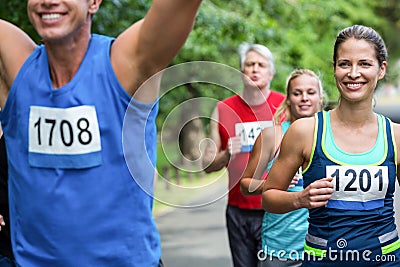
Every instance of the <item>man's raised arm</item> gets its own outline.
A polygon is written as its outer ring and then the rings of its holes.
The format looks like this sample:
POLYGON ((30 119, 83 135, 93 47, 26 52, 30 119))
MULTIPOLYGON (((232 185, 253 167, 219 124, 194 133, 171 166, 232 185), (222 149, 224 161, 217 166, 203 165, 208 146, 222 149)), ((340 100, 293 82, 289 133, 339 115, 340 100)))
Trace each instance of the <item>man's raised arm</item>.
POLYGON ((34 49, 35 48, 35 44, 27 34, 20 29, 14 25, 6 21, 0 19, 0 83, 4 85, 0 87, 0 106, 3 107, 5 103, 7 98, 8 92, 14 80, 22 65, 34 49))
MULTIPOLYGON (((185 42, 194 24, 194 22, 201 0, 154 0, 145 18, 131 26, 118 37, 112 47, 111 54, 111 58, 113 66, 119 80, 128 93, 133 95, 141 84, 154 74, 166 67, 176 55, 185 42)), ((140 96, 134 96, 140 100, 148 101, 147 97, 140 99, 140 96)))

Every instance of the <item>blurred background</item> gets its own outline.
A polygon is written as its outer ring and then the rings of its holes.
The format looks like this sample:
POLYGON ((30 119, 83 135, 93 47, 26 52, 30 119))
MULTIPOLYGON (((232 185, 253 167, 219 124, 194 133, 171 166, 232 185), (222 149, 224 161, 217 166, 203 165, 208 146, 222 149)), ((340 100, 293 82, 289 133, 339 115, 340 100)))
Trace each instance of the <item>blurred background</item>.
MULTIPOLYGON (((400 75, 400 5, 398 0, 323 0, 204 0, 199 12, 194 29, 189 38, 170 66, 191 61, 208 61, 221 63, 239 70, 237 48, 243 42, 251 42, 263 44, 270 48, 275 58, 276 75, 271 85, 272 89, 283 92, 287 75, 295 68, 309 68, 320 74, 329 99, 330 106, 334 106, 337 96, 337 91, 333 78, 332 59, 333 43, 339 30, 354 24, 361 24, 372 27, 380 33, 387 44, 389 56, 388 72, 385 80, 381 82, 376 93, 376 110, 387 115, 397 122, 400 118, 399 105, 400 75)), ((177 127, 163 128, 163 123, 172 110, 188 99, 203 97, 209 97, 217 100, 225 98, 233 92, 229 90, 223 90, 217 85, 201 83, 189 83, 175 88, 160 98, 160 109, 157 121, 159 129, 176 132, 163 133, 179 142, 179 150, 172 159, 165 156, 164 150, 169 148, 167 143, 159 147, 157 168, 164 181, 169 181, 173 184, 196 184, 196 180, 205 179, 205 174, 200 171, 190 171, 190 162, 196 161, 201 155, 200 143, 208 134, 208 117, 196 117, 202 107, 194 105, 185 106, 179 115, 187 118, 176 118, 176 121, 184 121, 185 125, 175 125, 177 127), (180 159, 188 159, 178 164, 180 159)), ((143 17, 150 5, 151 0, 104 0, 99 11, 94 18, 93 32, 116 36, 133 22, 143 17)), ((19 25, 35 40, 39 43, 40 39, 30 24, 26 14, 26 1, 14 0, 0 0, 0 17, 19 25)), ((170 184, 166 183, 157 187, 168 190, 170 184)), ((209 109, 203 112, 212 113, 209 109)), ((241 84, 236 85, 241 89, 241 84)))
MULTIPOLYGON (((329 101, 329 109, 335 105, 338 95, 334 81, 332 64, 333 44, 338 31, 354 24, 361 24, 372 27, 380 33, 385 41, 388 49, 389 59, 386 78, 380 83, 376 93, 375 110, 388 116, 396 122, 400 122, 400 0, 260 0, 204 0, 199 12, 195 26, 183 48, 171 64, 171 68, 182 63, 197 61, 214 62, 226 66, 221 71, 204 68, 216 76, 230 73, 228 67, 239 70, 237 48, 243 42, 259 43, 268 46, 275 58, 276 74, 270 88, 284 93, 286 76, 295 68, 310 68, 321 76, 329 101)), ((230 257, 226 232, 224 214, 227 189, 227 179, 226 170, 206 175, 199 165, 203 142, 208 135, 209 118, 216 101, 226 98, 242 88, 241 81, 234 83, 232 78, 231 90, 215 83, 193 82, 162 90, 157 121, 159 132, 155 199, 153 212, 160 230, 163 250, 163 259, 167 266, 184 267, 189 261, 191 266, 230 266, 230 257), (192 209, 174 209, 174 207, 192 207, 192 209), (188 101, 194 99, 206 99, 207 101, 188 101)), ((93 33, 116 36, 124 29, 144 16, 150 6, 151 0, 103 0, 100 10, 94 17, 93 33)), ((20 26, 38 43, 41 43, 26 15, 26 0, 0 0, 0 17, 20 26)), ((172 78, 188 80, 203 70, 186 69, 181 77, 172 78)), ((395 201, 397 226, 400 222, 400 201, 395 201)), ((400 199, 398 185, 395 198, 400 199)))

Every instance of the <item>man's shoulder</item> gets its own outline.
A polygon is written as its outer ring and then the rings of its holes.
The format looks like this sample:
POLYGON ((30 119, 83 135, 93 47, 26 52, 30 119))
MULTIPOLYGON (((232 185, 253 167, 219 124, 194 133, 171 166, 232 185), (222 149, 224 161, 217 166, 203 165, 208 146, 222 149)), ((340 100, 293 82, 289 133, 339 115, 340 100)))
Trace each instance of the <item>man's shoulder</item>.
POLYGON ((270 94, 269 97, 271 97, 279 99, 283 99, 285 98, 285 94, 282 93, 274 90, 270 90, 270 94))
POLYGON ((270 94, 268 95, 266 103, 267 102, 271 107, 271 104, 274 108, 273 109, 273 114, 275 111, 281 103, 285 100, 286 96, 278 91, 270 90, 270 94))
POLYGON ((241 99, 240 95, 236 94, 219 101, 219 103, 222 103, 227 105, 234 104, 232 103, 236 104, 239 102, 237 101, 241 101, 241 99))
POLYGON ((225 111, 229 112, 235 110, 240 110, 247 106, 246 104, 243 100, 240 95, 234 94, 236 95, 231 96, 220 101, 217 104, 218 111, 221 113, 221 112, 225 111))
POLYGON ((96 41, 97 42, 109 42, 114 40, 115 38, 110 36, 94 33, 91 36, 92 40, 96 41))

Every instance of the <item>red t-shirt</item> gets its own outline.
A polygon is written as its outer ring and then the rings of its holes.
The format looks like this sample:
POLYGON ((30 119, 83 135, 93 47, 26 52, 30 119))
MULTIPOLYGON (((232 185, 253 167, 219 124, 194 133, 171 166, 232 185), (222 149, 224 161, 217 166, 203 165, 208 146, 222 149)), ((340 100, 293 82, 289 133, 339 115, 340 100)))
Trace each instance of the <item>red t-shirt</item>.
POLYGON ((251 150, 255 140, 263 127, 272 125, 273 115, 278 107, 286 96, 275 91, 271 91, 265 103, 253 106, 249 106, 239 95, 235 95, 217 103, 219 118, 219 132, 221 139, 221 150, 225 150, 227 145, 228 139, 235 136, 240 135, 242 140, 242 152, 235 155, 230 161, 227 166, 229 177, 229 187, 228 204, 234 206, 244 209, 262 209, 261 202, 261 195, 255 196, 243 196, 240 190, 240 179, 245 169, 250 156, 251 150))

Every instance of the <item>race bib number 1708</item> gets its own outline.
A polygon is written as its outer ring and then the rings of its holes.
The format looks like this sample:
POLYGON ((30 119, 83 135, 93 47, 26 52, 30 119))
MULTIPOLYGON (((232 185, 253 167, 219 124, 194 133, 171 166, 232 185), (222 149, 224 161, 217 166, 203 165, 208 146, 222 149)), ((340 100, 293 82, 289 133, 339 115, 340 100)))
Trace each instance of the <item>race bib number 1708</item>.
POLYGON ((34 166, 39 165, 45 165, 38 167, 53 166, 59 164, 63 167, 74 165, 68 162, 74 161, 74 156, 78 159, 87 161, 90 166, 95 166, 91 155, 101 151, 101 145, 99 127, 95 107, 93 106, 80 106, 69 108, 53 108, 38 106, 31 106, 29 120, 29 143, 30 163, 35 162, 34 166))

